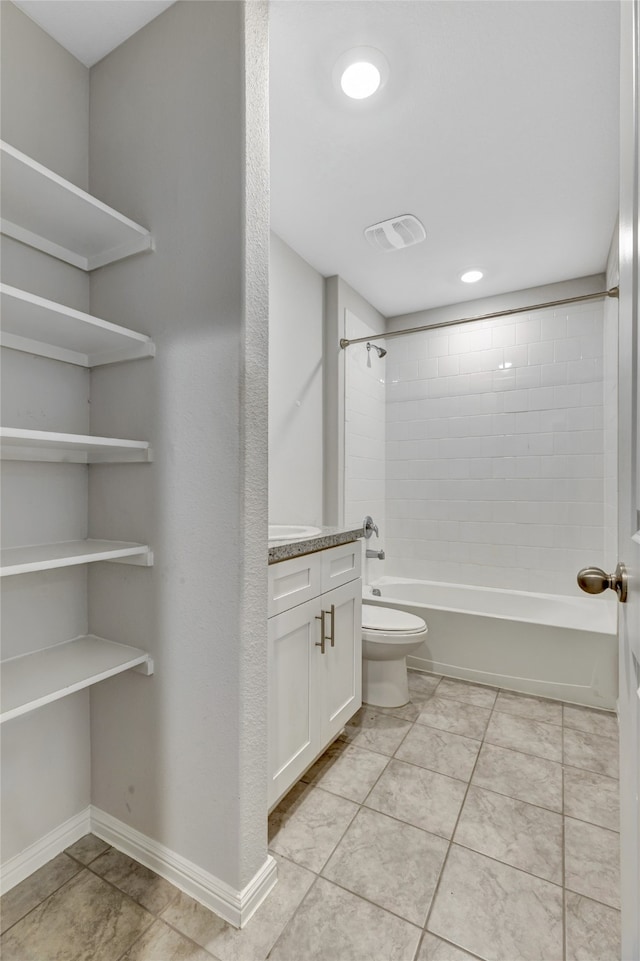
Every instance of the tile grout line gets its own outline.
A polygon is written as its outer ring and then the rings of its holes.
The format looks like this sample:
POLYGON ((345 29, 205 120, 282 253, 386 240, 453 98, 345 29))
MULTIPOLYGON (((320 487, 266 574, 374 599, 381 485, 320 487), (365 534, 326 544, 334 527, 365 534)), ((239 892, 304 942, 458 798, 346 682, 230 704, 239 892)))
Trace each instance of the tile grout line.
MULTIPOLYGON (((467 787, 452 831, 448 846, 429 907, 423 929, 423 935, 421 942, 424 940, 424 935, 428 930, 428 926, 437 898, 453 844, 455 835, 464 809, 480 754, 481 749, 484 742, 484 734, 467 783, 467 787)), ((485 735, 490 722, 494 709, 493 705, 485 729, 485 735)), ((496 692, 496 697, 494 701, 497 700, 498 692, 496 692)))
MULTIPOLYGON (((3 931, 1 937, 3 937, 16 925, 44 903, 50 897, 60 891, 64 887, 81 874, 83 869, 87 869, 89 865, 81 861, 75 856, 71 854, 70 855, 66 849, 59 853, 63 854, 73 862, 80 867, 79 869, 75 874, 68 878, 43 897, 24 914, 3 931)), ((25 881, 29 880, 37 872, 33 872, 34 873, 23 880, 25 881)), ((10 894, 12 889, 4 894, 3 898, 10 894)), ((108 847, 107 850, 109 850, 111 846, 108 847)), ((101 854, 106 853, 106 852, 101 852, 101 854)), ((100 855, 96 855, 98 858, 100 855)), ((17 889, 18 885, 15 886, 17 889)), ((96 858, 91 859, 95 860, 96 858)))

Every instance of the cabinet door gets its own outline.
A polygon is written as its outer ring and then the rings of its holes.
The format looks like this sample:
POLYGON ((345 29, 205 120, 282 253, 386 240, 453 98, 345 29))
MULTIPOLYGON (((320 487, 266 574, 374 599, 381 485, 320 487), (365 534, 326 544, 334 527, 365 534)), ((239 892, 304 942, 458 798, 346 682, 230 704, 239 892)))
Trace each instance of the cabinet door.
POLYGON ((268 624, 268 706, 269 806, 273 805, 286 790, 295 782, 314 759, 321 748, 318 719, 319 714, 317 672, 317 661, 321 657, 320 647, 315 644, 320 641, 319 598, 315 599, 269 619, 268 624))
POLYGON ((325 613, 326 637, 333 636, 333 646, 330 640, 325 640, 325 655, 318 658, 321 729, 321 741, 323 746, 336 736, 344 725, 362 704, 362 662, 361 619, 362 587, 360 578, 322 595, 319 601, 325 613))

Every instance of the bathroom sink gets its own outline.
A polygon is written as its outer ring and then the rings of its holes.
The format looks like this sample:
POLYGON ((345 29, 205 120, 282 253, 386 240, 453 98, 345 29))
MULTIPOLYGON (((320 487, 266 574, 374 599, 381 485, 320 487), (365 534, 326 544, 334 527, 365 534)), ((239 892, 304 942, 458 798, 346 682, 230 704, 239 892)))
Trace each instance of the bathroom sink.
POLYGON ((269 525, 268 530, 268 541, 281 540, 299 540, 315 536, 321 533, 321 529, 317 527, 297 525, 269 525))

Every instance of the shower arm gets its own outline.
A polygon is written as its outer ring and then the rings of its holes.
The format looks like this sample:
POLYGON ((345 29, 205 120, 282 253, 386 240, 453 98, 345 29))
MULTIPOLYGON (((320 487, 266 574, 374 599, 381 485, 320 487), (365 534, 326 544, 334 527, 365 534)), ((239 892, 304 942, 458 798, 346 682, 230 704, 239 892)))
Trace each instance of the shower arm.
MULTIPOLYGON (((536 310, 605 298, 618 298, 620 289, 616 286, 608 290, 527 306, 506 309, 504 310, 426 325, 381 333, 377 337, 387 339, 394 337, 452 326, 528 312, 536 310)), ((366 343, 369 350, 371 346, 376 348, 376 344, 371 344, 371 336, 351 339, 342 337, 339 342, 342 350, 353 344, 366 343)))

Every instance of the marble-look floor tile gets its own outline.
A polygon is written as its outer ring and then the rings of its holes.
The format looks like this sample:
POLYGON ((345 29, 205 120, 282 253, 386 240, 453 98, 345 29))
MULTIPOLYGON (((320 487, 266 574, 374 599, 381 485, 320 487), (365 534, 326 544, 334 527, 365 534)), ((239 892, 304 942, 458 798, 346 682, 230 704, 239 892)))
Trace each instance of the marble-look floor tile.
POLYGON ((619 802, 619 782, 615 779, 589 771, 568 767, 564 768, 564 791, 565 813, 574 818, 592 823, 619 832, 620 813, 619 802))
POLYGON ((119 961, 218 961, 212 955, 158 919, 119 961))
POLYGON ((271 850, 317 873, 321 870, 357 812, 358 806, 353 802, 298 781, 269 817, 269 842, 271 850))
POLYGON ((466 784, 462 781, 445 776, 415 765, 392 759, 382 776, 366 800, 366 806, 391 816, 437 835, 450 839, 466 792, 466 784))
POLYGON ((485 743, 482 747, 472 779, 472 785, 485 788, 510 797, 536 804, 556 812, 562 812, 562 768, 559 763, 485 743))
POLYGON ((322 872, 324 877, 415 924, 424 925, 448 846, 445 840, 384 815, 363 808, 356 817, 322 872))
POLYGON ((583 731, 592 734, 614 738, 618 738, 619 731, 617 717, 614 713, 581 706, 564 704, 564 723, 566 727, 583 731))
POLYGON ((618 750, 611 738, 572 729, 565 727, 563 732, 564 742, 564 763, 570 766, 592 771, 609 777, 618 778, 619 768, 618 750))
POLYGON ((453 941, 464 949, 483 958, 514 961, 537 961, 563 958, 563 917, 562 888, 454 844, 449 854, 427 926, 430 932, 453 941))
POLYGON ((432 695, 442 680, 442 676, 420 672, 413 670, 408 670, 408 684, 410 692, 424 696, 432 695))
POLYGON ((136 861, 115 849, 111 848, 91 863, 91 870, 111 883, 140 904, 151 913, 158 914, 179 894, 179 890, 170 883, 136 861))
POLYGON ((388 763, 388 757, 371 751, 361 749, 339 739, 333 743, 310 769, 303 776, 302 780, 328 791, 359 803, 363 801, 388 763))
POLYGON ((472 786, 469 790, 454 837, 454 842, 539 877, 561 885, 563 876, 563 824, 561 815, 503 795, 472 786))
POLYGON ((567 889, 615 908, 620 908, 620 884, 619 835, 615 832, 565 816, 565 885, 567 889))
POLYGON ((449 697, 478 707, 493 708, 498 691, 494 688, 465 681, 451 678, 443 678, 437 689, 438 696, 449 697))
POLYGON ((66 849, 65 853, 87 866, 96 858, 110 848, 109 844, 92 834, 88 834, 76 842, 66 849))
POLYGON ((541 722, 509 714, 494 712, 489 723, 485 737, 487 742, 558 762, 562 761, 562 728, 558 725, 541 722))
POLYGON ((490 710, 450 699, 446 697, 440 697, 436 694, 426 705, 417 718, 418 722, 434 728, 477 739, 482 739, 491 715, 490 710))
POLYGON ((620 920, 619 911, 588 899, 568 891, 565 893, 566 941, 566 961, 619 961, 621 955, 620 920))
POLYGON ((23 881, 4 894, 0 900, 0 913, 1 929, 0 933, 5 931, 69 880, 82 869, 80 865, 62 853, 50 861, 23 881))
POLYGON ((415 724, 396 753, 397 758, 461 780, 468 780, 471 776, 481 742, 458 735, 438 730, 419 724, 415 724))
POLYGON ((411 727, 411 722, 391 715, 382 714, 372 709, 363 708, 348 722, 342 735, 341 739, 360 747, 388 756, 392 756, 411 727))
POLYGON ((270 954, 269 961, 340 961, 413 961, 421 933, 420 929, 320 877, 307 896, 270 954))
POLYGON ((244 928, 236 929, 187 895, 183 894, 164 911, 162 918, 222 961, 264 961, 279 936, 315 880, 315 875, 290 861, 278 857, 278 880, 275 887, 244 928))
POLYGON ((548 723, 562 724, 562 702, 549 700, 530 695, 506 691, 500 691, 495 703, 495 710, 501 712, 520 716, 548 723))
POLYGON ((71 959, 75 961, 113 961, 121 956, 152 923, 154 917, 102 879, 84 869, 3 935, 0 943, 3 961, 50 961, 54 959, 71 959))
POLYGON ((416 959, 416 961, 467 961, 467 959, 474 961, 475 957, 467 952, 432 934, 426 932, 416 959))
POLYGON ((422 711, 434 696, 432 693, 427 694, 423 694, 410 690, 410 702, 400 707, 387 708, 377 706, 374 708, 378 713, 387 714, 412 722, 414 722, 422 711))

